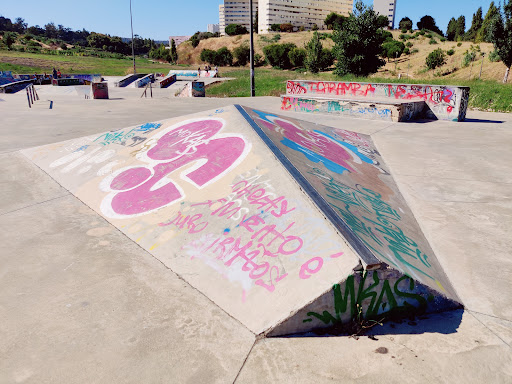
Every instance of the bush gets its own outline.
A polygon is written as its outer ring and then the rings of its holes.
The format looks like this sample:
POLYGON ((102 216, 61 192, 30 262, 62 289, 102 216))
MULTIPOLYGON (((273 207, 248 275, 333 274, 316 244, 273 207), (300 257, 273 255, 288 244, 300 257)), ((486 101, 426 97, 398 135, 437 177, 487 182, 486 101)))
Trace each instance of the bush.
POLYGON ((241 25, 237 24, 229 24, 225 29, 226 34, 230 36, 238 35, 247 34, 248 32, 247 28, 241 25))
POLYGON ((454 49, 451 49, 446 52, 448 56, 450 56, 454 55, 455 52, 454 49))
POLYGON ((385 58, 391 59, 395 59, 401 56, 404 51, 405 48, 405 44, 399 41, 395 40, 390 40, 382 44, 382 51, 381 56, 385 58))
POLYGON ((272 44, 265 47, 263 49, 266 59, 269 65, 281 69, 291 69, 292 65, 289 58, 289 52, 295 48, 296 48, 296 45, 292 43, 286 43, 284 44, 272 44))
POLYGON ((318 31, 319 29, 318 25, 315 23, 314 25, 313 23, 312 30, 314 31, 318 31))
POLYGON ((270 28, 271 31, 278 32, 280 31, 280 24, 272 24, 270 28))
POLYGON ((410 54, 414 54, 419 52, 419 50, 415 48, 416 49, 413 49, 410 53, 410 54))
POLYGON ((421 30, 418 32, 420 36, 421 34, 422 36, 426 34, 425 30, 421 29, 423 30, 421 30))
POLYGON ((412 47, 413 45, 413 43, 411 42, 407 42, 406 45, 408 48, 412 47))
POLYGON ((462 42, 458 42, 457 45, 457 47, 460 47, 462 44, 462 42))
POLYGON ((330 67, 334 64, 334 56, 331 50, 327 49, 328 48, 323 48, 321 52, 319 63, 320 69, 324 70, 330 67))
POLYGON ((261 55, 257 53, 254 56, 254 65, 256 66, 260 66, 264 64, 264 57, 261 55))
POLYGON ((234 49, 233 52, 233 56, 236 60, 236 64, 240 66, 244 66, 249 62, 250 58, 250 49, 247 44, 242 44, 234 49))
POLYGON ((489 60, 492 62, 496 62, 501 61, 501 59, 498 52, 495 50, 491 52, 490 52, 489 56, 489 60))
POLYGON ((445 37, 441 37, 440 40, 441 42, 445 42, 446 40, 446 38, 445 37))
POLYGON ((203 49, 201 52, 200 56, 200 60, 203 62, 208 63, 212 63, 212 65, 215 61, 216 51, 208 49, 203 49))
POLYGON ((436 38, 431 38, 429 42, 430 45, 438 44, 436 40, 434 39, 436 38))
POLYGON ((213 64, 217 66, 231 66, 233 61, 233 55, 230 50, 226 47, 223 47, 216 51, 215 58, 213 64))
POLYGON ((469 66, 470 63, 476 60, 476 53, 477 52, 473 51, 468 52, 467 50, 465 54, 464 54, 462 66, 465 67, 469 66))
POLYGON ((434 36, 430 33, 426 33, 425 36, 427 38, 431 38, 434 36))
POLYGON ((293 48, 289 53, 288 55, 292 66, 297 68, 304 67, 304 63, 306 58, 306 51, 305 49, 297 48, 293 48))
POLYGON ((280 31, 283 32, 293 32, 293 25, 289 23, 284 23, 280 25, 280 31))
POLYGON ((437 67, 442 66, 445 62, 445 54, 442 49, 436 49, 436 50, 430 53, 426 59, 426 64, 427 68, 431 69, 435 69, 437 67))
POLYGON ((407 29, 406 28, 402 28, 401 30, 402 34, 403 34, 407 33, 407 29))
POLYGON ((410 53, 410 49, 407 47, 406 47, 403 52, 405 55, 409 55, 410 53))

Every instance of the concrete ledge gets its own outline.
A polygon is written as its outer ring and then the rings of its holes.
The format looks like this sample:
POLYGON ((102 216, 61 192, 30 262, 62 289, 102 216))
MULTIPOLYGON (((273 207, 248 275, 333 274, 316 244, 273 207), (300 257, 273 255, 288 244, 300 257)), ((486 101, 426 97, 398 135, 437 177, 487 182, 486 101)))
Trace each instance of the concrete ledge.
POLYGON ((33 83, 33 81, 31 80, 20 80, 22 81, 17 81, 10 83, 2 85, 0 85, 0 93, 15 93, 27 87, 28 85, 33 83))
POLYGON ((137 80, 135 80, 135 86, 136 88, 140 88, 145 87, 148 83, 152 82, 154 78, 153 75, 154 74, 149 74, 142 77, 137 80))
POLYGON ((287 84, 287 96, 327 97, 336 100, 352 100, 356 99, 370 100, 381 99, 411 102, 424 101, 428 108, 425 112, 426 118, 455 121, 461 121, 465 120, 470 89, 469 87, 436 85, 414 84, 368 83, 354 82, 350 83, 331 81, 289 80, 287 84))
POLYGON ((282 102, 281 109, 285 111, 305 112, 314 113, 327 113, 354 117, 368 119, 401 122, 414 120, 423 116, 424 112, 427 107, 424 101, 409 102, 391 101, 363 100, 339 100, 326 98, 306 96, 297 96, 281 95, 282 102))
POLYGON ((173 84, 177 81, 177 76, 173 74, 167 76, 158 82, 158 87, 161 88, 166 88, 173 84))
POLYGON ((114 83, 115 87, 125 87, 129 85, 138 79, 143 77, 147 75, 148 74, 131 74, 122 78, 118 81, 114 83))
POLYGON ((80 85, 84 85, 84 80, 77 78, 60 78, 56 79, 52 79, 52 85, 55 86, 69 86, 80 85))

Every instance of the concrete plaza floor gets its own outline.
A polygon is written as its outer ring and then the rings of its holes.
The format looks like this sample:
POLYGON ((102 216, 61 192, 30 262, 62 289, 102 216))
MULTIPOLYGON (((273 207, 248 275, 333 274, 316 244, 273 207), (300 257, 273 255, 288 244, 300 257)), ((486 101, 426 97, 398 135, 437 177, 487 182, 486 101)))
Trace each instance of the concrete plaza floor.
POLYGON ((87 100, 79 90, 40 86, 40 100, 29 110, 25 94, 0 95, 0 241, 0 383, 353 383, 432 383, 511 383, 512 375, 512 115, 469 111, 466 123, 436 121, 397 123, 282 112, 279 98, 187 99, 172 97, 170 90, 154 90, 154 98, 140 98, 141 90, 109 88, 111 100, 87 100), (352 338, 341 336, 256 339, 255 335, 54 181, 22 155, 19 150, 129 126, 222 107, 231 104, 241 104, 284 115, 371 135, 466 308, 461 310, 374 328, 371 337, 352 338))

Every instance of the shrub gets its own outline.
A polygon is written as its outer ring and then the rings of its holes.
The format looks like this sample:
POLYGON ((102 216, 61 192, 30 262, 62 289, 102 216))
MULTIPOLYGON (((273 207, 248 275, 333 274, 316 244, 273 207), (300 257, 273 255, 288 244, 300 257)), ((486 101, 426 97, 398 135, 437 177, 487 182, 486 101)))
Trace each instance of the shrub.
POLYGON ((406 28, 402 28, 401 30, 402 34, 403 34, 407 33, 407 29, 406 28))
POLYGON ((445 62, 445 54, 442 49, 437 49, 430 53, 426 59, 426 65, 428 69, 434 69, 437 67, 442 66, 445 62))
POLYGON ((476 52, 472 51, 468 52, 467 50, 464 55, 463 60, 462 66, 465 67, 469 66, 470 63, 476 60, 476 52))
POLYGON ((271 31, 275 31, 276 32, 280 31, 280 24, 272 24, 270 28, 271 31))
POLYGON ((495 50, 491 52, 490 52, 489 56, 489 60, 492 62, 497 62, 501 60, 501 59, 498 52, 495 50))
POLYGON ((263 65, 264 61, 264 57, 258 53, 257 52, 254 56, 254 64, 255 66, 259 66, 263 65))
POLYGON ((317 23, 313 24, 312 29, 314 31, 318 31, 319 28, 317 24, 315 24, 317 23))
POLYGON ((200 59, 202 62, 211 63, 213 64, 215 60, 216 51, 208 49, 204 49, 201 51, 200 58, 200 59))
POLYGON ((419 31, 419 35, 423 35, 422 36, 426 34, 425 29, 424 31, 423 29, 419 31))
POLYGON ((446 40, 446 38, 445 37, 441 37, 440 40, 441 42, 445 42, 446 40))
POLYGON ((302 31, 300 32, 304 31, 305 31, 305 30, 304 26, 300 26, 299 29, 299 31, 302 31))
POLYGON ((454 49, 451 49, 446 52, 448 56, 450 56, 454 55, 455 51, 454 49))
POLYGON ((284 23, 280 25, 280 31, 283 32, 293 32, 293 25, 289 23, 284 23))
POLYGON ((462 44, 462 42, 458 42, 457 45, 457 47, 460 47, 462 44))
POLYGON ((330 67, 334 64, 334 56, 331 50, 327 49, 328 48, 323 48, 321 52, 319 63, 320 69, 324 70, 330 67))
POLYGON ((431 38, 429 42, 430 45, 438 44, 436 40, 434 39, 436 38, 431 38))
POLYGON ((223 66, 232 65, 233 59, 233 55, 230 50, 226 47, 223 47, 216 51, 215 58, 213 64, 217 66, 223 66))
POLYGON ((239 24, 229 24, 225 29, 226 34, 230 36, 238 35, 247 34, 248 32, 247 28, 239 24))
POLYGON ((233 52, 233 56, 236 60, 237 65, 242 66, 244 66, 249 62, 250 58, 250 49, 247 44, 242 44, 234 49, 233 52))
POLYGON ((406 47, 403 52, 405 55, 409 55, 410 53, 410 49, 407 47, 406 47))
POLYGON ((400 57, 404 51, 405 47, 405 44, 399 41, 395 40, 390 40, 392 41, 386 41, 386 42, 382 44, 382 51, 381 56, 385 58, 392 59, 394 59, 400 57))
POLYGON ((434 36, 430 33, 426 33, 425 36, 427 38, 431 38, 434 36))
POLYGON ((407 42, 406 45, 408 48, 412 47, 413 45, 413 43, 411 42, 407 42))
POLYGON ((263 49, 266 59, 269 65, 281 69, 290 69, 292 66, 288 55, 290 51, 296 47, 296 45, 292 43, 287 43, 283 44, 272 44, 265 47, 263 49))
POLYGON ((293 67, 304 67, 304 63, 306 58, 306 51, 305 49, 297 48, 292 48, 294 49, 290 50, 288 55, 291 63, 293 67))

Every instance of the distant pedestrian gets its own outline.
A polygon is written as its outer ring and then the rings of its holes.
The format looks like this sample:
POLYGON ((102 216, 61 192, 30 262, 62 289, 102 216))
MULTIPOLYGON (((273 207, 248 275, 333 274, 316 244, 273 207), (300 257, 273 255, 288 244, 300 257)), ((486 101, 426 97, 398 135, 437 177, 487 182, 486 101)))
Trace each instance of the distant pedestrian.
POLYGON ((198 77, 200 77, 201 73, 201 69, 199 66, 198 71, 198 77))
POLYGON ((55 68, 53 68, 52 76, 54 80, 55 79, 57 78, 57 72, 55 68))
POLYGON ((62 75, 59 69, 57 71, 57 77, 60 78, 61 78, 61 74, 62 75))

